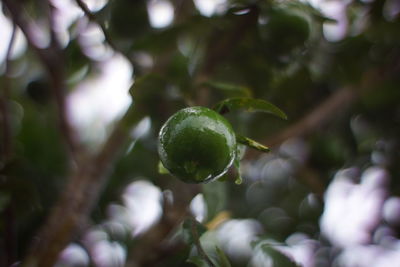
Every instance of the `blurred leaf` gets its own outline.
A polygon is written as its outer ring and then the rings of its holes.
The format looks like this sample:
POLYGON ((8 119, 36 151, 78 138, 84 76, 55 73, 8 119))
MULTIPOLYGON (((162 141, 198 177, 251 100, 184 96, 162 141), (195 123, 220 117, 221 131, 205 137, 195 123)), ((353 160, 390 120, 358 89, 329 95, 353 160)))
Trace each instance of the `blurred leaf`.
POLYGON ((30 176, 31 174, 28 169, 19 162, 12 162, 6 166, 3 172, 0 173, 0 177, 2 177, 0 184, 0 193, 3 197, 2 201, 5 201, 5 203, 12 202, 19 215, 27 214, 38 211, 42 209, 41 197, 34 182, 30 176))
POLYGON ((184 27, 178 25, 164 30, 151 33, 144 36, 136 41, 133 45, 131 49, 134 51, 147 51, 152 53, 157 54, 161 53, 165 51, 165 49, 170 48, 176 45, 176 41, 182 32, 184 27))
POLYGON ((241 144, 245 145, 254 149, 258 150, 262 152, 270 152, 270 149, 267 147, 247 137, 237 134, 236 135, 236 141, 241 144))
POLYGON ((260 99, 256 99, 243 97, 243 98, 238 97, 236 98, 231 98, 224 100, 220 102, 215 105, 214 110, 222 114, 235 110, 243 109, 249 112, 264 112, 272 114, 286 120, 287 119, 287 115, 277 107, 271 103, 267 101, 260 99))
POLYGON ((227 191, 226 187, 226 183, 207 183, 209 184, 204 184, 202 185, 203 193, 207 208, 207 221, 211 220, 212 219, 221 211, 225 209, 226 205, 227 191))
POLYGON ((282 56, 287 56, 293 54, 294 51, 305 47, 306 42, 309 40, 311 33, 311 26, 307 17, 300 11, 293 8, 272 8, 265 13, 268 17, 268 23, 260 25, 259 31, 261 39, 265 48, 264 52, 271 57, 279 59, 282 56))
POLYGON ((158 170, 159 174, 169 174, 169 172, 164 166, 160 160, 158 163, 158 170))
POLYGON ((239 185, 241 184, 243 180, 241 174, 240 163, 240 159, 239 161, 238 157, 235 157, 234 161, 234 165, 237 171, 237 176, 235 180, 235 182, 238 186, 239 185))
POLYGON ((188 258, 187 262, 192 263, 198 267, 212 267, 207 263, 208 262, 201 257, 196 255, 194 256, 192 256, 188 258))
POLYGON ((3 212, 6 207, 10 202, 11 201, 11 197, 9 193, 7 193, 1 192, 0 197, 0 212, 3 212))
POLYGON ((151 30, 148 15, 146 1, 142 0, 133 1, 125 0, 115 0, 110 2, 110 11, 109 30, 114 40, 119 38, 123 39, 132 40, 139 38, 146 34, 151 30))
MULTIPOLYGON (((75 38, 73 41, 72 39, 64 49, 65 56, 66 62, 65 61, 68 78, 70 78, 77 74, 79 72, 83 70, 83 68, 88 67, 92 64, 91 63, 90 59, 82 52, 82 49, 79 43, 75 38)), ((87 74, 87 69, 84 74, 87 74)))
POLYGON ((221 211, 211 220, 206 224, 206 227, 210 230, 212 230, 218 227, 219 225, 228 220, 231 218, 231 215, 229 211, 221 211))
POLYGON ((245 86, 241 86, 236 84, 232 84, 223 82, 213 81, 208 81, 201 84, 203 85, 215 89, 219 90, 223 92, 227 95, 233 97, 251 97, 252 95, 250 88, 249 88, 245 86))
POLYGON ((289 1, 283 4, 288 6, 285 8, 293 8, 298 10, 299 11, 304 12, 304 14, 308 14, 312 16, 313 18, 319 22, 326 22, 337 23, 337 20, 334 19, 326 16, 318 9, 314 8, 311 4, 307 2, 295 1, 289 1))
POLYGON ((209 259, 212 263, 212 265, 207 260, 202 257, 198 255, 194 255, 190 257, 189 256, 188 262, 192 263, 199 267, 214 267, 212 266, 218 267, 231 267, 231 264, 228 258, 225 254, 223 250, 222 250, 217 246, 215 246, 215 251, 211 254, 213 254, 213 257, 209 259))
POLYGON ((157 103, 157 101, 161 99, 165 93, 166 81, 162 76, 153 73, 149 73, 140 77, 137 77, 134 82, 129 91, 129 92, 133 99, 134 103, 135 109, 138 109, 143 112, 149 113, 153 110, 154 112, 153 106, 157 103))
POLYGON ((185 243, 190 244, 194 244, 199 241, 199 239, 203 233, 204 234, 207 230, 207 228, 196 220, 192 218, 186 218, 182 225, 182 237, 185 243))
POLYGON ((271 258, 274 261, 273 266, 286 267, 300 267, 288 257, 281 252, 276 249, 272 246, 268 244, 265 244, 261 246, 261 248, 264 254, 266 254, 266 256, 271 258))
POLYGON ((184 241, 185 242, 192 245, 196 247, 197 253, 200 258, 195 257, 193 261, 196 264, 200 264, 200 266, 211 266, 211 267, 215 266, 204 250, 201 244, 200 239, 201 235, 205 233, 207 230, 207 228, 201 224, 196 220, 193 218, 189 218, 184 221, 184 222, 182 226, 182 237, 184 241))
POLYGON ((218 258, 218 264, 219 262, 218 266, 223 267, 231 267, 231 265, 229 261, 229 260, 225 254, 223 250, 222 250, 217 246, 215 247, 218 258))

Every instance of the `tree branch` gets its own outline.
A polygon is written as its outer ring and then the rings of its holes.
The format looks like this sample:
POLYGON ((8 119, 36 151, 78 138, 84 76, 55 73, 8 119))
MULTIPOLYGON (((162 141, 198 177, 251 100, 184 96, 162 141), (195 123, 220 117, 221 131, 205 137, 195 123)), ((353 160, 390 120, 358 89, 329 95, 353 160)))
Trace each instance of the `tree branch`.
MULTIPOLYGON (((367 71, 363 76, 359 84, 346 86, 337 90, 329 97, 327 99, 317 106, 301 119, 293 124, 274 135, 266 138, 262 143, 267 145, 270 147, 275 147, 287 140, 294 137, 300 137, 305 136, 314 132, 316 128, 320 127, 348 109, 354 102, 358 100, 361 94, 368 94, 378 83, 384 79, 384 76, 389 77, 398 74, 392 70, 387 70, 387 66, 383 66, 381 67, 367 71)), ((250 159, 254 157, 258 154, 255 150, 249 150, 246 155, 246 159, 250 159)), ((397 57, 392 61, 397 63, 397 57)))
MULTIPOLYGON (((3 162, 3 165, 7 165, 12 158, 13 154, 13 149, 12 132, 10 124, 10 117, 8 104, 10 96, 10 83, 11 61, 11 55, 16 35, 16 25, 13 23, 12 31, 5 58, 5 72, 3 84, 3 91, 0 97, 1 124, 2 132, 2 138, 3 144, 1 152, 1 158, 3 162)), ((4 241, 4 248, 5 254, 3 259, 0 263, 9 266, 16 260, 17 243, 16 236, 15 221, 14 204, 13 200, 12 198, 5 209, 4 208, 3 215, 5 232, 4 241)))
POLYGON ((333 118, 339 114, 337 113, 343 112, 356 100, 358 95, 355 89, 353 88, 344 87, 344 88, 338 90, 309 113, 307 115, 297 122, 275 135, 266 139, 265 143, 272 147, 278 145, 282 143, 286 140, 295 137, 304 136, 312 132, 317 128, 329 121, 333 118))
POLYGON ((107 29, 103 23, 97 18, 95 14, 92 13, 86 4, 81 0, 74 0, 84 13, 87 18, 91 21, 97 24, 100 28, 104 36, 106 43, 115 51, 124 55, 126 59, 130 62, 133 67, 134 63, 130 57, 120 49, 119 49, 113 41, 107 29))
POLYGON ((51 212, 47 220, 44 224, 39 232, 39 237, 37 242, 33 244, 24 262, 23 266, 30 267, 34 266, 47 267, 53 266, 57 260, 60 253, 68 244, 74 236, 78 235, 79 226, 85 222, 105 185, 109 174, 115 161, 124 145, 129 138, 130 129, 145 116, 135 112, 132 105, 125 115, 114 129, 112 133, 100 152, 94 157, 81 164, 77 172, 73 173, 68 180, 68 183, 60 199, 51 212))
POLYGON ((2 130, 3 147, 1 152, 3 160, 6 162, 10 159, 12 152, 12 135, 10 127, 10 121, 8 103, 10 95, 10 79, 9 77, 11 69, 11 54, 16 34, 16 26, 17 25, 13 24, 12 32, 6 54, 5 61, 5 73, 3 85, 3 91, 0 97, 0 103, 2 130))
POLYGON ((108 33, 108 32, 104 24, 100 22, 97 18, 90 10, 86 4, 81 0, 74 0, 84 13, 87 18, 91 21, 97 24, 101 29, 103 33, 105 40, 110 46, 113 50, 120 52, 112 40, 112 39, 108 33))
POLYGON ((49 26, 51 41, 49 47, 45 48, 42 48, 38 46, 35 40, 35 34, 32 30, 33 21, 28 21, 24 8, 20 5, 18 1, 7 0, 3 0, 4 5, 9 11, 12 16, 14 22, 23 32, 29 45, 36 53, 43 66, 44 66, 50 79, 57 106, 60 127, 60 131, 64 138, 71 156, 78 163, 78 158, 81 151, 74 131, 70 124, 69 120, 67 116, 65 96, 66 91, 63 53, 55 33, 54 26, 54 8, 49 2, 49 26))

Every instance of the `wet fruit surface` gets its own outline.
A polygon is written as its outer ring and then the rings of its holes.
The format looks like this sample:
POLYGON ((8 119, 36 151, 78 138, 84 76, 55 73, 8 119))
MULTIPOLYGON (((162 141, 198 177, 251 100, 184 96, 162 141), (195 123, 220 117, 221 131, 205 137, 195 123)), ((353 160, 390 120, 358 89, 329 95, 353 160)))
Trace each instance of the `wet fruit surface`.
POLYGON ((218 178, 223 175, 232 164, 235 156, 236 146, 236 142, 235 135, 229 122, 219 114, 214 111, 204 107, 190 107, 179 111, 169 118, 160 131, 158 149, 160 159, 166 169, 173 175, 186 182, 193 183, 198 183, 207 182, 218 178))

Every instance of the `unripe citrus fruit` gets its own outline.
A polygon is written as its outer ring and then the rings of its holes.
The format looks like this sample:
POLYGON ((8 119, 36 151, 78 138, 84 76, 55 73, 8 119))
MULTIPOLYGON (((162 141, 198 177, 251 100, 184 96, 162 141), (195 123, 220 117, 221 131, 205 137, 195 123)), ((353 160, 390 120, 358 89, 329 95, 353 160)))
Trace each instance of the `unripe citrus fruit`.
POLYGON ((229 122, 219 114, 212 110, 204 107, 191 107, 180 110, 170 117, 160 130, 158 148, 160 159, 166 169, 173 175, 186 182, 193 183, 198 183, 207 182, 218 178, 224 174, 232 164, 234 160, 236 152, 236 140, 234 132, 229 122))

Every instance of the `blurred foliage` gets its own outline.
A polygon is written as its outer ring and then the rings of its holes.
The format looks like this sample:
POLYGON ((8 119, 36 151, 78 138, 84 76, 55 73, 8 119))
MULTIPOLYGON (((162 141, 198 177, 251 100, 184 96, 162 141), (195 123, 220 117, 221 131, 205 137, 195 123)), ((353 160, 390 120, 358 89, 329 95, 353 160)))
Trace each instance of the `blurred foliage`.
MULTIPOLYGON (((222 5, 219 11, 209 16, 203 15, 192 1, 167 0, 174 10, 174 19, 167 27, 156 28, 151 25, 149 14, 150 1, 110 0, 92 14, 106 27, 114 46, 133 64, 134 80, 131 92, 134 107, 151 121, 149 128, 138 140, 131 140, 115 164, 108 182, 87 224, 100 225, 109 218, 106 211, 110 204, 121 202, 121 194, 128 185, 137 180, 146 179, 162 190, 163 209, 170 204, 186 210, 195 194, 202 193, 206 211, 202 223, 196 222, 197 236, 193 236, 190 223, 185 220, 179 233, 166 214, 151 228, 154 233, 162 232, 164 224, 172 228, 162 240, 155 240, 145 234, 131 237, 129 231, 124 232, 125 239, 117 240, 126 247, 127 259, 143 244, 139 240, 147 238, 157 249, 148 245, 143 257, 156 266, 206 266, 211 265, 196 251, 196 242, 204 246, 214 266, 298 266, 273 243, 284 244, 291 235, 299 232, 317 240, 325 240, 319 229, 319 220, 324 208, 321 197, 337 169, 355 166, 362 168, 374 165, 383 166, 394 178, 400 175, 399 153, 400 119, 400 14, 388 8, 394 1, 346 1, 343 12, 347 19, 344 23, 331 18, 306 1, 273 1, 229 0, 222 5), (288 141, 273 148, 270 154, 252 154, 241 162, 240 173, 244 180, 240 186, 234 183, 237 173, 231 172, 223 180, 195 187, 186 185, 169 175, 158 173, 157 136, 160 127, 171 114, 188 105, 203 105, 231 112, 225 115, 238 133, 248 136, 267 146, 270 139, 296 123, 345 86, 356 92, 356 100, 346 104, 304 136, 293 135, 298 143, 288 141), (260 227, 251 255, 238 256, 230 252, 226 244, 217 240, 219 225, 230 218, 254 219, 260 227), (334 41, 326 39, 327 28, 334 26, 343 36, 334 41), (281 120, 271 115, 246 113, 240 108, 251 109, 255 107, 289 120, 281 120), (252 263, 258 250, 268 265, 252 263), (166 240, 172 243, 171 249, 157 247, 166 240), (183 237, 183 244, 170 236, 174 234, 183 237), (230 215, 218 222, 220 214, 230 215), (237 102, 244 98, 251 102, 237 102)), ((0 156, 0 211, 3 215, 0 224, 0 258, 21 259, 42 223, 63 190, 66 179, 74 169, 59 123, 51 83, 30 47, 11 61, 11 75, 0 79, 0 87, 10 86, 10 94, 7 100, 13 151, 11 159, 0 156), (9 233, 18 245, 8 248, 9 233), (8 255, 11 248, 14 256, 8 255)), ((68 28, 68 40, 62 49, 66 59, 65 70, 68 92, 73 93, 77 85, 98 74, 102 59, 95 59, 82 40, 82 29, 90 23, 78 15, 68 28)), ((20 1, 38 25, 46 24, 46 8, 37 1, 20 1)), ((400 196, 400 179, 392 179, 389 194, 400 196)), ((3 122, 1 152, 5 151, 5 131, 3 122)), ((231 237, 239 236, 238 232, 226 232, 231 237)), ((0 71, 4 74, 5 64, 4 60, 0 71)), ((320 254, 329 262, 331 256, 320 254)), ((9 18, 8 11, 3 7, 3 13, 9 18)), ((106 127, 107 134, 114 124, 106 127)), ((299 127, 309 127, 306 122, 299 127)), ((74 237, 78 243, 81 237, 74 237)))

